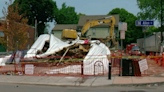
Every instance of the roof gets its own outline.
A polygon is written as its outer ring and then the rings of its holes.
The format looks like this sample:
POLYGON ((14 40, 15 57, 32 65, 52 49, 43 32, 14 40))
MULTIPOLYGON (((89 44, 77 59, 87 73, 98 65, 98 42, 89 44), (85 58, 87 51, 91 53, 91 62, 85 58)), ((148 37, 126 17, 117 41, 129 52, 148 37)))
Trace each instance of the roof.
POLYGON ((51 30, 54 31, 66 29, 76 29, 77 28, 77 24, 56 24, 54 28, 51 30))
MULTIPOLYGON (((118 26, 119 20, 119 15, 118 14, 116 15, 84 15, 80 16, 78 23, 78 26, 82 26, 88 21, 100 19, 102 19, 109 16, 114 16, 115 18, 115 22, 116 20, 115 26, 119 27, 118 26)), ((107 23, 105 24, 99 25, 102 26, 109 26, 109 24, 107 23)))
MULTIPOLYGON (((116 21, 115 26, 118 27, 119 19, 119 15, 117 14, 115 15, 81 15, 79 19, 78 24, 56 24, 54 28, 53 27, 52 31, 56 31, 60 30, 60 31, 64 29, 77 29, 79 27, 83 27, 87 20, 88 21, 100 19, 102 19, 109 16, 114 16, 116 21)), ((107 27, 110 25, 107 23, 105 24, 103 24, 95 27, 107 27)))

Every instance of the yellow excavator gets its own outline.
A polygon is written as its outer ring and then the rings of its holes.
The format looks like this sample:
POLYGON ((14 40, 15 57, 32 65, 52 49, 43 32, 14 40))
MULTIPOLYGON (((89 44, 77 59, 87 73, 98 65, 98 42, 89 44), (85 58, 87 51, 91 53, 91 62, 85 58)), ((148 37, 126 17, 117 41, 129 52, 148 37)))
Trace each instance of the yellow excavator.
MULTIPOLYGON (((92 27, 100 25, 107 23, 109 23, 110 28, 110 32, 109 36, 105 37, 107 38, 100 41, 104 43, 111 41, 112 41, 113 46, 116 46, 118 44, 115 40, 115 35, 112 33, 114 32, 115 18, 112 16, 108 16, 110 17, 105 17, 104 19, 94 20, 86 22, 81 31, 81 36, 78 38, 82 39, 86 39, 89 38, 85 36, 85 34, 90 27, 92 27)), ((64 29, 62 32, 62 39, 75 39, 79 36, 76 34, 78 34, 76 30, 72 29, 64 29)))

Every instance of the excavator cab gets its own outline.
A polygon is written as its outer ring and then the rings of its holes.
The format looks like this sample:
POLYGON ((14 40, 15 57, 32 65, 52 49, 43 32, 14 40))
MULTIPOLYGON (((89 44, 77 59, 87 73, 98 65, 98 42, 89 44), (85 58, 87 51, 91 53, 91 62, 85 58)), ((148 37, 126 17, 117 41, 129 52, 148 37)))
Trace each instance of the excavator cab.
POLYGON ((73 29, 64 29, 62 32, 62 39, 76 39, 77 37, 77 31, 73 29))
POLYGON ((79 29, 76 30, 72 29, 64 29, 62 32, 62 39, 75 39, 79 36, 80 39, 85 40, 89 38, 85 36, 81 36, 81 30, 79 29))

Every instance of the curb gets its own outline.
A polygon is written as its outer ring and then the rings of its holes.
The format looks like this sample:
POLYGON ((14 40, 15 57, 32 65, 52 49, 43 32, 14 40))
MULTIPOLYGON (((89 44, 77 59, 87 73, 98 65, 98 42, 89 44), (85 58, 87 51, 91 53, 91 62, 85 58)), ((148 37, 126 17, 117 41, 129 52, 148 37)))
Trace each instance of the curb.
POLYGON ((130 84, 113 84, 110 86, 136 86, 134 87, 141 86, 157 86, 164 85, 164 82, 154 82, 152 83, 142 83, 130 84))
POLYGON ((111 86, 123 86, 121 87, 128 86, 134 87, 143 86, 157 86, 164 85, 164 82, 159 82, 149 83, 145 83, 131 84, 110 84, 104 85, 106 84, 96 85, 92 86, 94 85, 84 85, 70 84, 64 84, 66 83, 60 84, 55 84, 51 83, 47 84, 40 83, 30 82, 32 83, 22 82, 0 82, 1 83, 11 84, 9 83, 18 85, 22 84, 23 85, 36 85, 51 86, 60 86, 64 87, 68 86, 73 87, 96 87, 111 86))
POLYGON ((22 85, 36 85, 49 86, 63 86, 63 87, 67 86, 74 87, 76 85, 64 85, 56 84, 52 84, 48 83, 50 84, 37 83, 31 83, 19 82, 0 82, 1 83, 9 84, 22 85))

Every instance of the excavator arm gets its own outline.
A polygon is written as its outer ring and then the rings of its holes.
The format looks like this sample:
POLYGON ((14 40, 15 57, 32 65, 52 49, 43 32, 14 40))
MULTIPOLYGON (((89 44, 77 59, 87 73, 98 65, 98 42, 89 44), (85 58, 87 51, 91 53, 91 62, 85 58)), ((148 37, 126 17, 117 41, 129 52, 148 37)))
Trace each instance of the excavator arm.
POLYGON ((110 27, 110 35, 113 35, 111 33, 113 33, 115 22, 115 18, 112 16, 111 15, 108 19, 108 17, 104 19, 100 20, 96 20, 90 21, 86 23, 85 24, 82 29, 81 32, 82 36, 84 36, 84 35, 90 27, 92 27, 100 25, 107 23, 111 23, 108 25, 112 27, 110 27))
POLYGON ((104 43, 109 42, 111 39, 112 41, 114 46, 116 46, 118 44, 115 40, 115 36, 113 34, 115 22, 115 18, 112 16, 108 16, 110 17, 107 17, 103 19, 99 20, 95 20, 87 22, 83 27, 81 31, 81 35, 84 36, 84 35, 90 27, 92 27, 100 25, 107 23, 109 23, 110 29, 110 34, 105 38, 107 39, 103 40, 104 43))
MULTIPOLYGON (((117 42, 115 42, 115 38, 113 34, 115 22, 115 18, 112 16, 110 16, 103 19, 95 20, 93 20, 88 22, 84 24, 83 28, 81 30, 81 35, 80 39, 86 39, 85 36, 86 31, 87 32, 89 28, 100 25, 107 23, 109 23, 110 29, 110 34, 105 38, 107 39, 103 40, 104 43, 109 42, 111 39, 114 44, 117 42)), ((70 39, 76 39, 77 37, 77 31, 72 29, 64 29, 62 33, 62 38, 65 39, 63 38, 70 39)))

